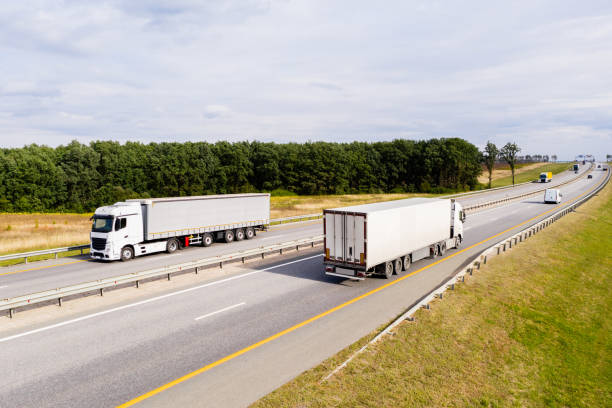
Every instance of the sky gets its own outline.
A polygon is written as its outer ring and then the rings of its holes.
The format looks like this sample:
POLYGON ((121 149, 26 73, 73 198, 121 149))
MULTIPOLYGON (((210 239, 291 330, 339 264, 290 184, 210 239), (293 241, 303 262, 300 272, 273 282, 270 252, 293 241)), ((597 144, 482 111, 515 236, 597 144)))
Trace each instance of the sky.
POLYGON ((418 1, 220 0, 58 1, 4 1, 0 10, 0 147, 17 147, 32 143, 54 146, 76 140, 85 143, 95 140, 138 141, 142 142, 244 140, 284 142, 329 141, 344 142, 461 137, 482 148, 489 139, 499 146, 511 141, 520 145, 523 154, 556 154, 561 159, 573 159, 577 154, 612 155, 612 1, 418 1))

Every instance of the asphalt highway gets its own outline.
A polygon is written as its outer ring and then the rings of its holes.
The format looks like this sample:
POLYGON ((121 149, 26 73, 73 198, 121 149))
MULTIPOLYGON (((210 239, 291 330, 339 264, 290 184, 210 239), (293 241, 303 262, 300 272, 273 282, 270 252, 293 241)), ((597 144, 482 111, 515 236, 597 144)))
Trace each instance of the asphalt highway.
MULTIPOLYGON (((540 197, 533 197, 469 215, 465 225, 466 237, 461 249, 448 251, 444 258, 416 262, 407 273, 391 280, 372 278, 359 282, 324 276, 320 246, 306 253, 247 264, 232 275, 152 297, 101 309, 74 317, 10 331, 0 329, 0 361, 4 370, 0 380, 0 407, 71 407, 75 406, 106 407, 119 405, 140 397, 140 406, 245 406, 302 372, 342 349, 396 316, 442 282, 457 268, 483 249, 533 223, 558 206, 543 203, 540 197)), ((565 203, 587 192, 603 179, 605 172, 593 172, 594 179, 583 179, 562 187, 565 203)), ((277 231, 299 234, 304 226, 277 231)), ((317 234, 317 226, 306 226, 317 234)), ((56 268, 70 268, 72 264, 56 268)))
MULTIPOLYGON (((255 239, 228 244, 219 242, 208 248, 195 246, 177 252, 171 255, 160 253, 139 257, 127 263, 118 261, 110 262, 91 260, 88 255, 84 256, 70 257, 0 268, 0 298, 8 298, 121 275, 206 258, 313 236, 323 234, 320 220, 290 224, 283 224, 271 227, 269 231, 259 233, 255 239)), ((515 196, 547 187, 554 187, 577 176, 572 172, 567 171, 553 177, 553 182, 544 184, 536 183, 521 185, 509 189, 497 190, 471 196, 461 197, 457 199, 464 207, 488 201, 498 200, 510 196, 515 196)), ((581 170, 582 174, 587 170, 585 165, 581 170)))

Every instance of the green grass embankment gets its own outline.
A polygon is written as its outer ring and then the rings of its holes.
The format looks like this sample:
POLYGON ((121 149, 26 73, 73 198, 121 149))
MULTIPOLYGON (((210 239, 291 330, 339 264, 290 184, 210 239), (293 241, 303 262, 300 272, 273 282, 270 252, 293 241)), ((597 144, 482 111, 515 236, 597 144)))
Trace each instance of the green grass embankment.
MULTIPOLYGON (((574 165, 571 163, 550 163, 521 173, 515 174, 515 184, 517 184, 535 180, 539 178, 540 173, 545 172, 552 172, 553 174, 557 174, 569 169, 574 165)), ((503 177, 492 181, 492 188, 498 187, 507 186, 512 184, 512 175, 507 177, 503 177)))
POLYGON ((417 311, 416 322, 403 322, 394 332, 356 358, 342 371, 326 382, 320 381, 373 334, 307 372, 255 403, 254 407, 423 407, 456 406, 514 407, 599 407, 612 406, 612 268, 612 183, 594 199, 511 251, 493 259, 483 268, 440 300, 433 302, 431 310, 417 311))

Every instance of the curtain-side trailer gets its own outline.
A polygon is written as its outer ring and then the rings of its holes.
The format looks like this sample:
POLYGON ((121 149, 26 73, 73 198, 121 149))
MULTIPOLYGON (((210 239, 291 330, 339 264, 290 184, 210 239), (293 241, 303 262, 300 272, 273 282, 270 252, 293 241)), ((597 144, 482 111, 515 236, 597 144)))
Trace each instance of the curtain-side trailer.
POLYGON ((325 273, 328 275, 360 279, 373 274, 379 274, 389 278, 408 269, 411 263, 423 258, 444 254, 447 249, 458 247, 463 239, 463 223, 465 215, 460 204, 450 199, 413 198, 409 199, 368 204, 324 210, 324 255, 325 273))
POLYGON ((258 230, 264 229, 270 223, 270 194, 237 194, 179 197, 128 200, 96 209, 94 214, 91 235, 90 253, 92 258, 107 260, 129 260, 135 256, 164 251, 171 253, 180 248, 194 244, 209 246, 216 240, 232 241, 253 238, 258 230))

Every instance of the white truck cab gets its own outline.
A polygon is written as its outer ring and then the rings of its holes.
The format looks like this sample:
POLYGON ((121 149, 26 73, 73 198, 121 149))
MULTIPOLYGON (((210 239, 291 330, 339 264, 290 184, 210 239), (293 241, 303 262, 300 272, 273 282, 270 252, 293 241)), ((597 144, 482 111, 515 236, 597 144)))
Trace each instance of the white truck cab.
POLYGON ((133 252, 126 257, 132 258, 137 244, 143 241, 143 229, 141 205, 136 202, 119 202, 113 205, 101 207, 96 210, 92 218, 91 242, 90 253, 93 258, 108 260, 117 260, 122 258, 121 250, 124 248, 133 252))
POLYGON ((546 203, 552 203, 556 204, 561 203, 562 199, 562 194, 559 189, 547 189, 545 190, 544 201, 546 203))

